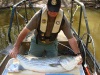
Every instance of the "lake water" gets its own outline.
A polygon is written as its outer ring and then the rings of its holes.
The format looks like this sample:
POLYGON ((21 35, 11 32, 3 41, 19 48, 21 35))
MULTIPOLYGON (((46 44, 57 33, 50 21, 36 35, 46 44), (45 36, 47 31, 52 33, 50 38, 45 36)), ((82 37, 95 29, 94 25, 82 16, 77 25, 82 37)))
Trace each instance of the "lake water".
MULTIPOLYGON (((93 9, 86 9, 87 17, 89 25, 91 35, 92 35, 94 42, 95 47, 96 57, 97 60, 100 64, 100 56, 99 58, 100 52, 99 48, 100 42, 100 38, 99 40, 100 36, 100 30, 99 32, 100 28, 100 9, 97 10, 93 9)), ((0 50, 4 49, 8 44, 8 40, 6 39, 8 39, 7 34, 10 20, 11 10, 9 9, 0 9, 0 50)), ((77 11, 74 19, 74 25, 79 23, 76 21, 78 20, 79 16, 79 11, 77 11)), ((84 32, 85 24, 83 18, 82 21, 82 29, 83 27, 82 31, 84 32)), ((13 35, 14 34, 17 33, 18 34, 19 33, 15 30, 12 30, 13 35)), ((14 35, 13 41, 14 40, 17 38, 17 35, 14 35)), ((29 12, 29 15, 31 13, 31 17, 32 15, 34 13, 29 12)), ((94 50, 91 50, 92 53, 94 53, 94 50)), ((76 28, 77 30, 77 26, 73 26, 76 28)), ((13 27, 16 28, 16 27, 17 26, 13 27)), ((0 60, 2 60, 1 57, 0 60)), ((22 25, 21 28, 23 27, 22 25)))

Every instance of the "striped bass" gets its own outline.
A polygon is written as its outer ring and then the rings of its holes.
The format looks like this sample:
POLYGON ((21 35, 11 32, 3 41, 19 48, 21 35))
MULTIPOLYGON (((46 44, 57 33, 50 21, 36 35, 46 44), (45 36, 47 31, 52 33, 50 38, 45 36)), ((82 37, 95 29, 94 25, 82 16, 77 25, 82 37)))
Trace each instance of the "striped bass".
MULTIPOLYGON (((81 60, 81 56, 64 56, 50 57, 31 57, 31 60, 30 58, 26 58, 26 57, 20 54, 18 54, 17 57, 16 57, 23 68, 29 70, 38 72, 51 73, 55 73, 69 71, 75 68, 81 60)), ((6 51, 6 52, 11 50, 13 47, 14 46, 9 46, 5 49, 6 51)), ((0 52, 1 53, 5 54, 5 51, 4 50, 0 52)))
POLYGON ((34 56, 31 60, 27 58, 26 58, 23 56, 19 54, 18 53, 17 58, 22 66, 26 69, 29 70, 38 72, 51 73, 57 72, 56 73, 58 72, 62 72, 69 71, 75 68, 81 60, 81 56, 60 56, 48 58, 46 56, 45 58, 41 57, 35 57, 34 59, 34 56))

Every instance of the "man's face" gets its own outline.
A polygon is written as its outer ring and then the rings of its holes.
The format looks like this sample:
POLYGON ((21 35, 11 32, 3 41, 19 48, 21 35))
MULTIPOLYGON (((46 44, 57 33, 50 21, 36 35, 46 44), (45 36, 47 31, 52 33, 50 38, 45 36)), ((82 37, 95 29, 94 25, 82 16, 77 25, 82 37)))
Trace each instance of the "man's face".
POLYGON ((48 15, 51 17, 56 17, 58 13, 58 12, 49 11, 48 9, 48 15))

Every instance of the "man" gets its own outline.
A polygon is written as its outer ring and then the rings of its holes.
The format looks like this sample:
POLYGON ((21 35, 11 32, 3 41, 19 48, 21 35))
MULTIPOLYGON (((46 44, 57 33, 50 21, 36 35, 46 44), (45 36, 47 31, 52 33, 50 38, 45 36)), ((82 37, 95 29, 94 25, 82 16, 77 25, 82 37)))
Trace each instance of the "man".
POLYGON ((49 57, 53 57, 58 55, 58 51, 56 50, 58 50, 57 45, 58 47, 57 43, 57 39, 56 39, 59 32, 61 30, 63 31, 66 37, 67 38, 70 45, 76 55, 79 54, 80 54, 80 53, 76 39, 74 37, 71 32, 70 26, 67 19, 64 14, 63 12, 64 11, 60 9, 61 5, 61 0, 48 0, 47 6, 43 8, 44 9, 38 11, 32 18, 29 22, 23 29, 19 35, 15 44, 14 43, 14 47, 10 53, 10 56, 15 58, 19 51, 19 48, 21 43, 26 36, 30 31, 35 29, 35 34, 34 32, 35 36, 33 38, 32 36, 31 46, 30 44, 29 54, 31 54, 38 57, 44 56, 43 55, 44 49, 46 52, 46 56, 49 57))

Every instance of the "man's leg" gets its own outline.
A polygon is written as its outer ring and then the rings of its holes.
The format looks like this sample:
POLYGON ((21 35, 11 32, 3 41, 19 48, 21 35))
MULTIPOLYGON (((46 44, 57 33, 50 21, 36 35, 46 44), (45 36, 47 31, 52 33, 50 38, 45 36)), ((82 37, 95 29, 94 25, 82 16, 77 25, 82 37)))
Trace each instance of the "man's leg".
POLYGON ((30 45, 29 54, 33 55, 37 57, 42 57, 43 55, 44 50, 44 46, 40 44, 36 44, 36 41, 35 36, 34 39, 33 37, 30 45))
POLYGON ((58 45, 57 41, 52 42, 54 43, 48 44, 49 45, 45 46, 45 49, 47 53, 47 55, 45 56, 49 57, 53 57, 58 56, 58 45))

